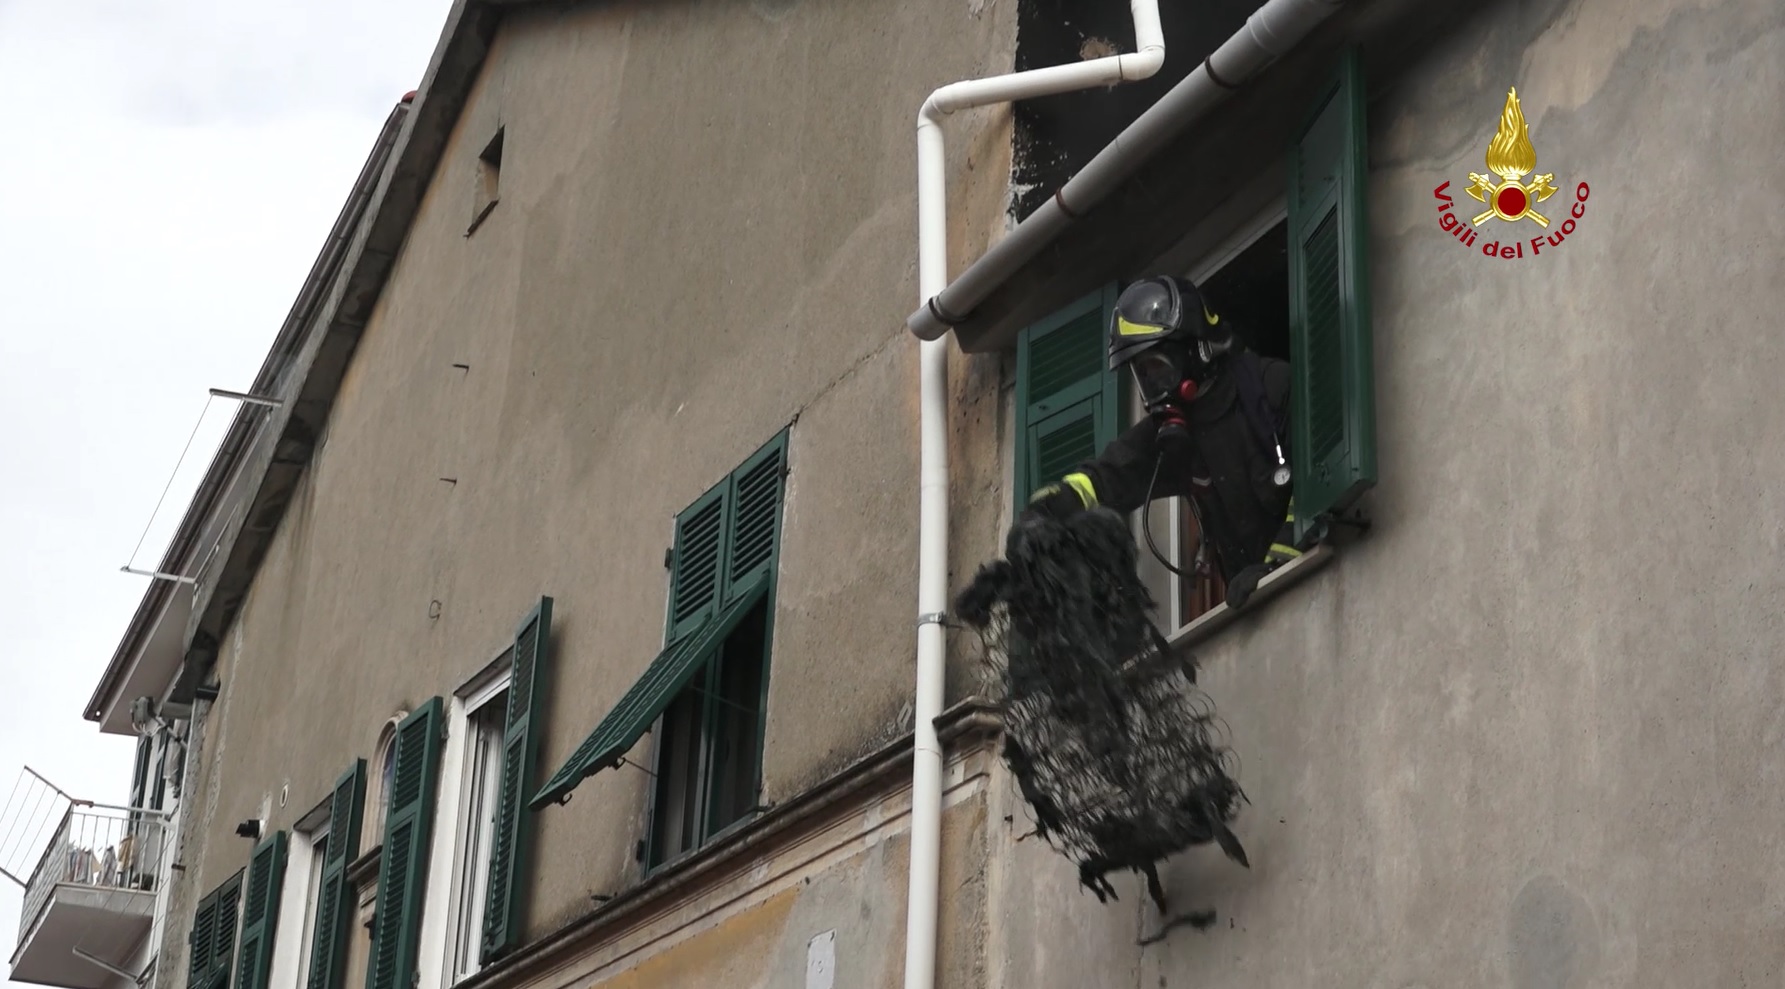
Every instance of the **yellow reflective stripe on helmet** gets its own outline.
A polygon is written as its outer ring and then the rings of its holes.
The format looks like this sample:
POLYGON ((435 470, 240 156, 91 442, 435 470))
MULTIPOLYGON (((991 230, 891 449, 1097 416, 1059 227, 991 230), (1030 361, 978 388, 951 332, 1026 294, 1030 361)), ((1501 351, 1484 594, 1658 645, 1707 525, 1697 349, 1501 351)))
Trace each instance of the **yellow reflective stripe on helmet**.
POLYGON ((1151 335, 1164 332, 1165 328, 1132 322, 1118 314, 1116 318, 1118 336, 1130 336, 1151 335))
POLYGON ((1210 312, 1205 301, 1203 304, 1203 311, 1206 322, 1212 326, 1218 324, 1220 317, 1210 312))
POLYGON ((1073 488, 1080 497, 1086 508, 1094 508, 1099 502, 1093 485, 1087 474, 1076 472, 1067 475, 1062 479, 1064 483, 1073 488))

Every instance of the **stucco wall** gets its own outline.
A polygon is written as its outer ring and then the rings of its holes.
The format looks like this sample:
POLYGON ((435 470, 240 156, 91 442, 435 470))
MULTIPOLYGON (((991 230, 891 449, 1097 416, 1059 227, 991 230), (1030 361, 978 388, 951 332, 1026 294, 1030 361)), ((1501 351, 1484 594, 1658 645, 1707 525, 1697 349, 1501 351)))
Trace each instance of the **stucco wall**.
MULTIPOLYGON (((393 713, 454 690, 501 651, 521 614, 543 593, 556 599, 541 776, 558 766, 659 649, 673 515, 792 420, 764 781, 767 800, 784 799, 909 726, 916 558, 916 344, 900 322, 915 299, 915 112, 924 94, 944 80, 1008 69, 1015 20, 1011 7, 952 0, 902 4, 748 3, 593 4, 512 14, 503 25, 345 380, 322 441, 218 662, 224 687, 191 783, 208 794, 188 881, 202 891, 245 862, 249 843, 232 835, 234 822, 265 812, 269 829, 290 828, 356 756, 372 760, 379 730, 393 713), (498 127, 505 129, 499 203, 470 237, 477 157, 498 127)), ((645 826, 646 776, 628 769, 585 780, 570 804, 538 814, 531 934, 555 928, 638 877, 632 851, 645 826)), ((956 553, 977 558, 996 545, 1001 512, 996 358, 957 362, 954 387, 977 412, 957 429, 956 553)), ((988 110, 949 122, 955 252, 975 256, 1004 221, 1009 116, 988 110)))
POLYGON ((1381 485, 1369 502, 1376 529, 1327 568, 1201 648, 1205 686, 1231 726, 1250 803, 1237 828, 1254 864, 1248 872, 1203 849, 1171 862, 1164 884, 1182 905, 1219 908, 1213 930, 1177 929, 1161 944, 1137 949, 1134 936, 1155 923, 1130 881, 1087 942, 1061 921, 1087 908, 1064 861, 1044 864, 992 903, 1010 975, 993 985, 1514 987, 1773 985, 1785 974, 1785 868, 1774 823, 1785 810, 1777 752, 1785 732, 1780 550, 1785 528, 1785 399, 1777 314, 1785 309, 1773 179, 1785 140, 1785 10, 1770 0, 1723 3, 1584 1, 1496 5, 1427 52, 1370 106, 1372 253, 1381 485), (1545 205, 1555 231, 1582 181, 1591 184, 1586 212, 1563 245, 1512 262, 1482 257, 1478 245, 1517 228, 1494 221, 1471 251, 1439 231, 1432 189, 1447 179, 1459 201, 1516 83, 1542 170, 1564 191, 1545 205), (1033 904, 1063 903, 1051 918, 1033 904))

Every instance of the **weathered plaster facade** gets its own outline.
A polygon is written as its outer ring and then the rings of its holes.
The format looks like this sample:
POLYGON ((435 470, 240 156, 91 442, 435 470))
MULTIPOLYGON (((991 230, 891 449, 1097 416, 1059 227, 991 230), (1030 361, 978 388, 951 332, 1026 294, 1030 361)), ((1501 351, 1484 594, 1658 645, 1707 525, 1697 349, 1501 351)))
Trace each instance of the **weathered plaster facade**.
MULTIPOLYGON (((1785 302, 1769 181, 1785 146, 1785 15, 1772 0, 1550 0, 1492 5, 1403 47, 1380 42, 1412 4, 1361 4, 1310 46, 1329 51, 1354 31, 1370 47, 1370 224, 1380 476, 1368 536, 1343 543, 1331 563, 1198 647, 1206 686, 1231 726, 1251 804, 1238 826, 1254 868, 1193 851, 1163 871, 1177 903, 1218 909, 1217 926, 1136 944, 1160 923, 1131 881, 1111 906, 1078 891, 1073 869, 1038 843, 987 737, 958 736, 944 839, 942 986, 1656 986, 1774 984, 1785 969, 1777 788, 1782 508, 1785 354, 1769 331, 1785 302), (1554 170, 1564 205, 1583 181, 1592 193, 1574 234, 1537 258, 1490 260, 1439 230, 1432 188, 1478 169, 1508 85, 1518 85, 1543 170, 1554 170)), ((672 516, 782 426, 792 423, 764 772, 765 800, 792 805, 840 774, 873 781, 670 891, 650 894, 633 851, 646 826, 647 779, 629 768, 590 777, 569 804, 539 812, 529 939, 550 947, 477 977, 477 987, 798 985, 811 936, 836 930, 839 986, 899 984, 905 869, 896 750, 909 728, 916 546, 916 345, 900 324, 916 299, 913 113, 935 84, 1009 68, 1017 23, 1013 5, 940 0, 894 5, 752 2, 524 7, 504 13, 284 518, 218 654, 221 699, 201 717, 176 906, 245 863, 234 822, 260 814, 282 829, 315 806, 350 759, 371 756, 386 718, 462 685, 506 645, 516 618, 543 593, 557 602, 543 765, 560 763, 659 647, 672 516), (471 234, 480 150, 504 133, 499 202, 471 234)), ((1007 354, 956 355, 951 369, 954 578, 996 551, 1008 507, 1007 354)), ((1215 165, 1185 162, 1221 201, 1134 192, 1111 206, 1159 247, 1119 276, 1192 265, 1278 180, 1275 153, 1215 165)), ((984 110, 949 121, 951 253, 958 268, 1005 229, 1010 201, 1010 113, 984 110)), ((1111 235, 1097 218, 1012 284, 1064 300, 1093 285, 1047 268, 1111 235)), ((969 634, 954 634, 950 701, 971 693, 969 634)), ((161 950, 163 985, 180 985, 185 947, 176 922, 161 950)), ((1254 90, 1298 120, 1297 81, 1254 90)), ((363 935, 349 957, 350 986, 365 972, 363 935)), ((1002 297, 987 307, 1020 324, 1023 306, 1002 297)), ((1135 183, 1155 191, 1167 161, 1135 183)))

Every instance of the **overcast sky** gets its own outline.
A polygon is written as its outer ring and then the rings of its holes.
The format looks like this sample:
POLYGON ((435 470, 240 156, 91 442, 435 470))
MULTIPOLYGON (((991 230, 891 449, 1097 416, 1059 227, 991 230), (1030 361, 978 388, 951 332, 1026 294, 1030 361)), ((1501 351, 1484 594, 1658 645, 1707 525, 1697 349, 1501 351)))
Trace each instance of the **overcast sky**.
MULTIPOLYGON (((0 0, 0 435, 0 690, 10 714, 0 721, 0 799, 26 764, 80 798, 122 803, 127 794, 133 742, 99 734, 82 710, 148 583, 122 572, 195 424, 201 431, 134 566, 153 568, 228 422, 234 403, 217 400, 200 422, 209 387, 247 389, 392 105, 419 83, 451 2, 443 0, 0 0)), ((0 938, 9 956, 16 932, 19 890, 0 879, 0 938)))

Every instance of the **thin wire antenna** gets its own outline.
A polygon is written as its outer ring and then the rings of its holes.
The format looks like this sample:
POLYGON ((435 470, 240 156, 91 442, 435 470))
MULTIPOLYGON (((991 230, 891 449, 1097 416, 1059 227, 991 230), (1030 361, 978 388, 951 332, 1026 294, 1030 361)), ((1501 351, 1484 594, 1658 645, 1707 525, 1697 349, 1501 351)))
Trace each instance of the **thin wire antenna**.
POLYGON ((134 565, 138 554, 161 508, 201 426, 216 396, 214 394, 208 396, 204 406, 187 440, 144 529, 130 557, 127 565, 134 565))

